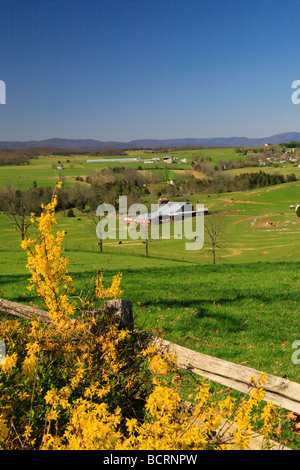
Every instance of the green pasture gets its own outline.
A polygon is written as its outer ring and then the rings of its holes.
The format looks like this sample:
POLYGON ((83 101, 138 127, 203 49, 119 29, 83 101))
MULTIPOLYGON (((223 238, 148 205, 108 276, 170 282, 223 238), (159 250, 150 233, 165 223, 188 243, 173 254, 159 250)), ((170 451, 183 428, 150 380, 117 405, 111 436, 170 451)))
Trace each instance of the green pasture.
MULTIPOLYGON (((215 215, 222 218, 225 235, 217 252, 216 266, 212 264, 211 246, 206 235, 202 250, 185 250, 188 240, 178 237, 179 227, 176 223, 170 226, 171 238, 152 240, 149 246, 149 258, 145 257, 145 239, 124 240, 116 239, 103 240, 104 252, 100 254, 95 226, 88 213, 75 210, 75 218, 64 217, 62 212, 57 213, 57 230, 66 229, 65 246, 65 255, 69 260, 69 271, 75 282, 75 296, 91 288, 96 269, 104 268, 104 280, 108 283, 116 272, 122 272, 123 298, 132 300, 136 326, 145 330, 154 331, 166 339, 194 350, 236 363, 240 363, 274 375, 285 377, 296 382, 300 383, 300 365, 292 363, 293 341, 299 340, 300 296, 300 223, 290 206, 300 203, 300 181, 245 192, 181 196, 175 199, 205 205, 210 213, 206 220, 215 215)), ((36 295, 26 289, 29 273, 26 267, 26 254, 20 247, 20 238, 5 215, 0 214, 0 297, 43 307, 36 295)), ((88 175, 90 167, 77 156, 72 162, 73 166, 65 160, 71 157, 45 157, 32 161, 30 165, 0 169, 0 185, 7 184, 10 175, 15 185, 19 175, 21 187, 30 186, 35 179, 38 186, 55 183, 61 175, 52 166, 53 160, 60 160, 64 166, 65 182, 71 185, 76 176, 88 175)), ((299 447, 299 440, 293 433, 287 445, 299 447)), ((222 149, 225 156, 231 149, 222 149)))
MULTIPOLYGON (((300 381, 300 367, 292 363, 292 343, 299 338, 300 262, 254 262, 218 265, 214 266, 161 259, 87 251, 71 250, 65 253, 69 260, 69 271, 75 282, 76 288, 74 296, 91 288, 96 269, 105 268, 105 282, 108 284, 113 274, 122 273, 123 298, 129 299, 133 302, 136 325, 147 330, 158 330, 160 335, 173 342, 201 352, 237 363, 245 363, 251 367, 276 375, 283 375, 296 382, 300 381)), ((22 251, 1 251, 0 297, 44 307, 35 295, 27 290, 29 274, 26 268, 26 254, 22 251)))
MULTIPOLYGON (((164 181, 174 177, 172 173, 172 169, 182 171, 191 170, 191 164, 172 164, 168 166, 166 172, 166 164, 162 163, 157 163, 149 165, 142 162, 113 162, 109 163, 107 162, 87 163, 86 161, 89 157, 76 156, 73 160, 69 155, 68 157, 58 156, 44 156, 30 161, 30 165, 9 165, 0 167, 0 186, 11 185, 19 187, 21 189, 31 187, 34 181, 37 183, 38 187, 47 186, 53 187, 58 180, 63 180, 65 188, 72 186, 77 182, 76 178, 80 177, 84 179, 90 174, 101 171, 106 168, 111 168, 124 166, 126 168, 131 168, 142 172, 146 171, 152 171, 159 175, 160 179, 164 181), (63 164, 63 170, 57 170, 58 160, 63 164)), ((100 157, 93 157, 97 159, 100 157)))
MULTIPOLYGON (((121 163, 123 162, 108 162, 87 163, 88 158, 92 160, 122 158, 118 157, 72 155, 66 156, 56 155, 42 156, 31 160, 29 164, 0 166, 0 187, 6 185, 12 185, 17 186, 21 189, 31 187, 34 181, 40 186, 49 186, 53 187, 58 180, 63 180, 65 187, 70 187, 76 183, 76 177, 86 178, 91 173, 97 171, 99 172, 105 168, 125 166, 125 168, 131 168, 142 171, 153 171, 159 174, 162 181, 175 178, 178 172, 192 171, 191 163, 197 155, 201 155, 212 158, 212 163, 216 163, 220 160, 225 159, 229 159, 234 160, 242 157, 232 149, 205 149, 201 150, 187 150, 167 152, 153 153, 141 151, 128 152, 128 156, 145 159, 149 159, 153 157, 157 157, 161 158, 167 155, 178 158, 178 163, 166 164, 162 162, 147 164, 142 161, 121 163), (63 166, 62 170, 56 169, 59 161, 63 166), (179 162, 184 158, 189 162, 186 164, 179 162)), ((196 172, 195 176, 200 178, 205 175, 196 172)))
MULTIPOLYGON (((209 209, 210 214, 214 214, 221 218, 225 234, 220 239, 220 246, 217 251, 217 264, 284 261, 300 261, 299 237, 300 233, 300 222, 291 206, 296 206, 300 200, 300 181, 245 192, 231 193, 174 198, 183 201, 188 199, 195 206, 202 204, 209 209)), ((177 222, 161 226, 161 239, 152 239, 149 245, 149 256, 157 259, 161 258, 201 264, 212 264, 211 245, 208 237, 204 235, 204 245, 202 249, 186 249, 188 243, 190 248, 194 248, 191 244, 195 240, 190 240, 184 225, 180 226, 177 222)), ((66 230, 65 246, 66 250, 89 251, 95 252, 99 251, 96 227, 88 213, 75 210, 75 218, 64 217, 62 212, 57 214, 58 226, 66 230)), ((145 256, 145 235, 137 229, 137 239, 132 239, 129 230, 127 239, 119 240, 118 235, 118 230, 121 225, 126 228, 124 221, 117 219, 116 226, 116 238, 108 238, 103 241, 104 252, 123 256, 145 256)), ((0 215, 0 236, 2 248, 7 250, 16 249, 18 241, 18 235, 5 215, 0 215)), ((196 227, 194 222, 192 229, 197 237, 196 227)), ((210 220, 208 215, 205 220, 210 220)), ((151 228, 149 232, 151 238, 151 228)))
MULTIPOLYGON (((146 154, 147 158, 158 157, 162 158, 164 156, 169 155, 173 157, 177 157, 179 159, 186 158, 189 162, 193 161, 197 157, 211 158, 212 163, 216 164, 221 160, 235 160, 239 159, 244 158, 242 154, 235 151, 235 148, 205 148, 201 149, 195 149, 181 150, 167 151, 155 153, 152 154, 149 152, 146 154)), ((131 157, 141 158, 145 158, 145 151, 133 151, 129 152, 131 157)))
POLYGON ((245 173, 256 173, 260 171, 271 174, 280 174, 286 176, 293 174, 298 178, 300 178, 300 169, 298 165, 288 164, 283 164, 279 165, 273 165, 258 167, 249 167, 239 168, 227 170, 221 173, 232 175, 232 176, 239 175, 245 173))
MULTIPOLYGON (((284 377, 299 383, 300 379, 300 365, 292 363, 293 342, 299 339, 300 263, 292 261, 288 262, 262 262, 227 264, 213 266, 134 256, 126 256, 110 253, 71 250, 65 253, 69 260, 69 271, 75 283, 75 295, 83 295, 92 287, 96 269, 105 268, 104 280, 107 286, 115 273, 122 272, 123 298, 132 300, 135 326, 145 331, 153 332, 166 339, 196 351, 233 362, 243 364, 274 375, 284 377)), ((0 297, 45 308, 35 294, 27 290, 29 273, 26 269, 26 254, 19 250, 14 252, 1 250, 0 255, 0 297)), ((295 434, 288 432, 288 446, 299 448, 300 440, 295 434)), ((211 384, 213 390, 218 394, 222 387, 211 384)))

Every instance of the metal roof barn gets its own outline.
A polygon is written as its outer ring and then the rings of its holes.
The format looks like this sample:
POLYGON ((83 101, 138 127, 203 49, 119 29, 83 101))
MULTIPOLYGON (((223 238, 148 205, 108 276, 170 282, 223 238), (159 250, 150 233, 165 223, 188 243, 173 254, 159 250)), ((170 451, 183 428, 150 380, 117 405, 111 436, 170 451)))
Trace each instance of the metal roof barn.
POLYGON ((152 223, 156 224, 168 221, 179 221, 185 218, 189 217, 193 217, 197 215, 201 215, 201 212, 207 213, 207 209, 204 208, 202 211, 195 211, 192 204, 185 202, 167 202, 160 206, 156 211, 149 213, 138 215, 136 217, 126 218, 127 221, 131 221, 137 223, 146 223, 150 224, 152 223))

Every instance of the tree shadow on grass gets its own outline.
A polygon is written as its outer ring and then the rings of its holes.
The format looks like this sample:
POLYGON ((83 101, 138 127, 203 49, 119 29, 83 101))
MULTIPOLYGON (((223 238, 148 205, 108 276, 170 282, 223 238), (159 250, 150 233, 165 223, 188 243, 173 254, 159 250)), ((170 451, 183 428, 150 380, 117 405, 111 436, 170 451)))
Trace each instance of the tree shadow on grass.
MULTIPOLYGON (((190 316, 188 319, 182 318, 182 322, 178 321, 176 323, 176 329, 181 335, 194 329, 196 334, 203 330, 204 335, 214 332, 219 331, 221 335, 228 334, 235 334, 248 330, 248 324, 246 323, 244 318, 238 317, 235 314, 231 315, 220 308, 214 311, 212 309, 212 305, 203 303, 202 305, 197 307, 196 312, 193 312, 193 317, 190 316)), ((171 332, 174 328, 170 326, 166 325, 163 330, 171 332)))
POLYGON ((28 274, 23 275, 4 275, 0 276, 0 297, 4 298, 9 301, 22 303, 26 304, 30 304, 36 306, 39 304, 39 309, 42 304, 40 297, 34 292, 26 292, 26 288, 28 285, 28 274))
POLYGON ((160 309, 159 312, 166 319, 162 321, 162 327, 166 333, 171 332, 175 329, 182 334, 186 331, 191 331, 193 328, 196 331, 202 330, 206 332, 218 330, 227 334, 234 333, 238 333, 248 329, 248 325, 243 316, 237 316, 234 312, 224 311, 228 306, 233 304, 232 299, 218 299, 217 306, 210 301, 201 299, 191 300, 156 299, 155 301, 142 302, 144 307, 156 306, 160 309), (182 321, 178 321, 178 311, 182 317, 182 321), (172 309, 176 309, 176 314, 172 317, 172 309), (173 321, 176 321, 176 327, 173 326, 173 321))

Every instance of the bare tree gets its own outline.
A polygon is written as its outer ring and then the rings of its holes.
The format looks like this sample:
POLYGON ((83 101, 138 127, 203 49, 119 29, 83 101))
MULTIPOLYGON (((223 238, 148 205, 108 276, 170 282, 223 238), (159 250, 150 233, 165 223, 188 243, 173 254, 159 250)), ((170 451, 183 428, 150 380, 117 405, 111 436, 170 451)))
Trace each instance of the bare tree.
POLYGON ((102 233, 101 224, 99 224, 100 220, 100 217, 95 215, 95 214, 96 213, 92 212, 87 215, 88 219, 91 220, 91 225, 89 225, 89 228, 94 235, 97 234, 97 236, 99 240, 98 244, 100 252, 101 254, 103 251, 103 238, 102 233))
POLYGON ((149 255, 149 246, 152 240, 151 239, 150 231, 149 228, 150 228, 148 223, 146 222, 142 224, 141 223, 141 228, 140 233, 141 231, 141 237, 145 240, 142 242, 145 246, 145 256, 148 257, 149 255))
POLYGON ((149 251, 148 253, 150 242, 151 244, 151 236, 150 238, 148 234, 146 234, 146 237, 144 242, 142 243, 145 244, 145 250, 146 248, 145 254, 147 258, 149 253, 149 251))
MULTIPOLYGON (((101 254, 103 251, 103 237, 102 230, 101 227, 98 231, 99 243, 98 243, 101 254)), ((95 222, 95 219, 94 220, 95 222)))
POLYGON ((8 186, 0 193, 0 210, 11 220, 11 224, 20 235, 23 241, 26 237, 28 228, 31 225, 30 218, 31 213, 37 213, 41 210, 40 203, 40 199, 35 192, 34 188, 22 191, 12 186, 8 186))
POLYGON ((225 223, 223 218, 218 215, 212 214, 208 216, 205 216, 204 224, 205 228, 205 232, 207 236, 208 242, 210 246, 210 249, 212 253, 213 260, 213 264, 216 264, 216 253, 219 248, 221 248, 225 240, 225 223))

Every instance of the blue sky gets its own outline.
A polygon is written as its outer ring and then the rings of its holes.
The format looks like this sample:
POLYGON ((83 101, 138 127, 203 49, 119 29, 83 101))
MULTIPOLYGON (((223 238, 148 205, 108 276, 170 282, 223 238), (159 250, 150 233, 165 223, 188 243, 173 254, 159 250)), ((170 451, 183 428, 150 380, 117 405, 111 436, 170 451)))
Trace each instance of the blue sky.
POLYGON ((292 82, 300 78, 300 2, 293 0, 209 0, 0 0, 0 28, 1 50, 0 79, 6 82, 6 105, 0 105, 0 140, 36 140, 55 137, 126 141, 142 138, 215 137, 232 136, 263 137, 282 132, 300 131, 300 106, 291 104, 292 82))

